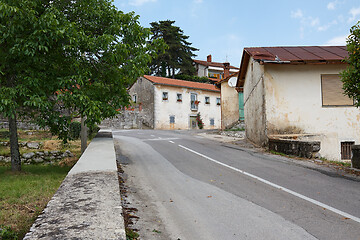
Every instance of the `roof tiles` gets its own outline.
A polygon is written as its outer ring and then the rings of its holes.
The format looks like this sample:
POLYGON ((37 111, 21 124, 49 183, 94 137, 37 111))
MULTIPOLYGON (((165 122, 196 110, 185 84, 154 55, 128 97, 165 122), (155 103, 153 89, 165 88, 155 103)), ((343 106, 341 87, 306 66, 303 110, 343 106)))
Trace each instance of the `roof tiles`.
POLYGON ((144 79, 145 78, 155 84, 171 86, 182 87, 196 89, 206 90, 211 91, 220 92, 220 90, 215 87, 215 86, 211 84, 194 82, 181 80, 173 79, 162 77, 152 76, 148 75, 144 75, 144 79))

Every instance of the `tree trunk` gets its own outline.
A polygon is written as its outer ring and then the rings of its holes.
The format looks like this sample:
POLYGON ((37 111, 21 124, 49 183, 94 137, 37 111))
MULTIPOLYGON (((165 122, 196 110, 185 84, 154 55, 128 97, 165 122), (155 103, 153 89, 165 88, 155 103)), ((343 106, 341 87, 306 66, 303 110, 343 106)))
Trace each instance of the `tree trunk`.
POLYGON ((10 116, 8 119, 9 123, 10 141, 11 161, 11 167, 12 171, 21 171, 21 162, 19 148, 18 142, 17 125, 16 116, 12 118, 10 116))
POLYGON ((82 117, 81 120, 81 130, 80 134, 81 142, 81 153, 82 153, 86 150, 87 146, 87 126, 85 124, 86 117, 82 117))

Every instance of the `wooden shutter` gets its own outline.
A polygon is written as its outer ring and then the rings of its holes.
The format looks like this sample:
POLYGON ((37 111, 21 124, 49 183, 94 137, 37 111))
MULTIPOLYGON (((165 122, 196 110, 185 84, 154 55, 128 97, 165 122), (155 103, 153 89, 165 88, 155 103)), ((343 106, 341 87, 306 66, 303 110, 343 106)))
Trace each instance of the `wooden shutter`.
POLYGON ((342 87, 343 85, 340 79, 340 76, 336 74, 329 74, 327 75, 323 75, 321 76, 322 90, 322 105, 325 106, 352 106, 353 104, 353 100, 347 96, 342 93, 344 93, 342 87))

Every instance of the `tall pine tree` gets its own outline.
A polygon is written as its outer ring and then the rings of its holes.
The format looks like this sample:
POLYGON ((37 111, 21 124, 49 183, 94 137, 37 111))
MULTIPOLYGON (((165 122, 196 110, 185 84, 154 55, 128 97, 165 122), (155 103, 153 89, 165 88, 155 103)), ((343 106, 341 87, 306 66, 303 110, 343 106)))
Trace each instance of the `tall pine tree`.
POLYGON ((165 21, 154 22, 150 23, 151 27, 152 36, 151 41, 162 39, 165 43, 167 45, 167 49, 163 52, 159 52, 156 59, 155 57, 152 62, 150 67, 151 73, 157 75, 157 76, 170 77, 174 78, 175 74, 180 71, 182 74, 191 75, 195 74, 195 69, 192 63, 192 58, 196 56, 193 52, 198 51, 198 49, 192 47, 190 42, 187 41, 189 36, 184 35, 182 30, 179 27, 172 25, 176 22, 174 21, 167 20, 165 21))

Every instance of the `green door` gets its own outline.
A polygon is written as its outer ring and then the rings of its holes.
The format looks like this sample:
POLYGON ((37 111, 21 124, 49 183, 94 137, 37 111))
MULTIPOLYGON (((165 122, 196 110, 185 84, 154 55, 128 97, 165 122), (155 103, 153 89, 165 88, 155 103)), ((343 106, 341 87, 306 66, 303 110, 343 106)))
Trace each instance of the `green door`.
POLYGON ((239 92, 239 119, 240 121, 244 121, 244 101, 243 92, 239 92))

